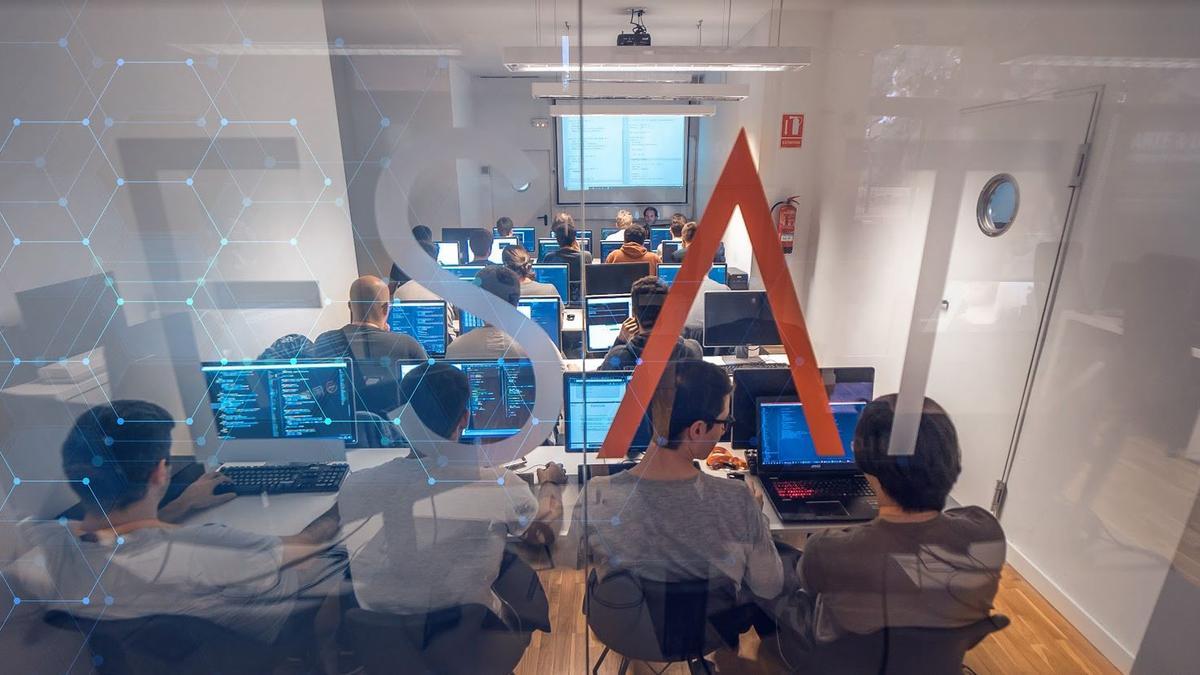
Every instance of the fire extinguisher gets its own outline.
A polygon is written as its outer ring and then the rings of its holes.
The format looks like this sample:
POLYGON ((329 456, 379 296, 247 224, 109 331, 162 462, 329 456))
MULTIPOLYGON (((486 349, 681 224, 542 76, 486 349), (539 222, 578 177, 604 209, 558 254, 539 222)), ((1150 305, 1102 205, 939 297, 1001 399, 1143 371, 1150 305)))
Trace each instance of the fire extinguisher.
POLYGON ((797 210, 796 205, 800 196, 793 195, 788 197, 772 206, 772 213, 778 208, 778 215, 776 219, 776 225, 783 254, 790 254, 794 247, 795 225, 797 210))

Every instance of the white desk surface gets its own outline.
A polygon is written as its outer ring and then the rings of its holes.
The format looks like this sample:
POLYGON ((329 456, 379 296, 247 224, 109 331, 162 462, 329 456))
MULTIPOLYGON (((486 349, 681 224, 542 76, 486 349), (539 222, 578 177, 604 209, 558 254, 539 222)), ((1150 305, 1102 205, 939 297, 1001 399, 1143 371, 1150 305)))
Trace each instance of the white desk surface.
MULTIPOLYGON (((568 358, 563 361, 566 372, 596 372, 603 360, 601 357, 582 359, 582 368, 581 365, 581 359, 575 358, 568 358)), ((765 362, 782 364, 787 363, 787 358, 786 354, 759 354, 765 362)), ((705 356, 703 360, 718 365, 726 365, 725 357, 719 356, 705 356)))
MULTIPOLYGON (((185 519, 184 524, 219 523, 258 533, 283 536, 295 533, 335 504, 335 493, 266 495, 264 496, 242 496, 216 507, 195 514, 185 519)), ((569 533, 572 512, 580 494, 580 486, 576 481, 578 468, 586 459, 588 463, 617 463, 622 460, 600 460, 592 453, 568 453, 560 446, 538 446, 526 455, 526 469, 533 469, 550 461, 556 461, 564 465, 569 481, 562 489, 563 518, 558 527, 560 544, 569 533)), ((360 471, 406 455, 406 448, 352 450, 346 454, 351 471, 360 471)), ((822 529, 821 527, 789 525, 782 522, 770 501, 766 499, 763 509, 772 531, 786 531, 798 534, 822 529)), ((347 547, 353 550, 370 538, 378 529, 377 519, 345 541, 347 547)), ((555 558, 565 564, 574 564, 575 551, 556 545, 555 558)), ((726 471, 710 471, 705 466, 704 471, 713 475, 726 476, 726 471)), ((757 478, 747 475, 747 480, 758 486, 757 478)), ((735 455, 743 455, 741 450, 732 450, 735 455)))

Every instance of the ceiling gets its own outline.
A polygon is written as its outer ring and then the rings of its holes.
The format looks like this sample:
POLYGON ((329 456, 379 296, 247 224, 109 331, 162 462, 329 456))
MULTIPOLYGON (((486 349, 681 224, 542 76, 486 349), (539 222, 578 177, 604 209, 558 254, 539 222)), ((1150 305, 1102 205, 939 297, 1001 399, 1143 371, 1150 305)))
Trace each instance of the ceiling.
MULTIPOLYGON (((359 44, 386 45, 449 45, 463 50, 462 65, 474 75, 508 76, 500 61, 503 46, 548 46, 558 44, 568 21, 572 44, 576 44, 582 27, 583 45, 614 45, 616 34, 630 30, 629 6, 644 6, 647 10, 644 19, 655 45, 696 45, 701 35, 705 46, 725 45, 727 26, 730 42, 734 44, 778 5, 778 0, 659 0, 641 0, 641 5, 629 0, 584 0, 582 18, 576 1, 562 0, 402 0, 398 2, 360 0, 353 2, 325 2, 326 25, 331 41, 340 38, 348 45, 359 44), (697 31, 697 22, 702 20, 702 31, 697 31)), ((788 9, 800 3, 788 0, 788 9)))

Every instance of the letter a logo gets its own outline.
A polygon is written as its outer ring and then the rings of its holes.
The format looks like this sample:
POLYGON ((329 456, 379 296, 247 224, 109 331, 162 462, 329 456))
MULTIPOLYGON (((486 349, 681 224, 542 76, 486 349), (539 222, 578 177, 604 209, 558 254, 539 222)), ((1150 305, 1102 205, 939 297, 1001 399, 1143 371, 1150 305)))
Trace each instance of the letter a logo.
POLYGON ((625 455, 668 362, 677 338, 682 332, 688 312, 708 271, 735 208, 740 207, 767 294, 789 362, 790 369, 818 455, 841 457, 844 453, 798 300, 771 218, 770 209, 743 130, 739 135, 714 190, 687 255, 662 308, 616 416, 597 457, 618 458, 625 455))

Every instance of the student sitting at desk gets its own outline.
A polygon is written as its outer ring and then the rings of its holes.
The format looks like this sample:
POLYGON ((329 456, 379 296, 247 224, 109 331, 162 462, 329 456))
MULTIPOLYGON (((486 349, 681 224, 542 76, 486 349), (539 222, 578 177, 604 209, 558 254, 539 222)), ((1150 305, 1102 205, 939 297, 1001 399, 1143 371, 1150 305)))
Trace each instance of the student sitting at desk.
POLYGON ((643 218, 642 223, 648 231, 657 225, 658 217, 658 212, 656 208, 657 207, 649 206, 643 209, 642 214, 643 218))
MULTIPOLYGON (((393 263, 391 275, 393 280, 406 279, 398 285, 393 294, 394 300, 429 300, 438 301, 444 299, 402 272, 397 264, 393 263)), ((438 253, 437 245, 432 241, 418 240, 418 245, 429 257, 436 261, 438 253)), ((448 335, 452 338, 457 334, 453 324, 454 312, 453 307, 447 303, 447 318, 446 322, 448 335)))
POLYGON ((682 238, 682 231, 687 222, 685 216, 681 213, 676 213, 672 214, 669 227, 671 238, 659 243, 655 252, 665 262, 663 246, 666 241, 680 242, 682 238))
POLYGON ((309 358, 352 358, 355 366, 355 392, 361 403, 371 412, 385 416, 397 406, 395 377, 391 363, 401 360, 423 360, 429 357, 417 339, 405 334, 391 332, 388 322, 391 299, 387 285, 377 277, 368 275, 357 279, 351 284, 349 306, 351 322, 341 328, 325 332, 317 337, 311 350, 305 355, 309 358))
MULTIPOLYGON (((656 276, 648 276, 634 282, 631 291, 632 317, 623 323, 615 344, 605 355, 598 370, 631 370, 638 364, 669 291, 667 283, 656 276)), ((678 337, 670 357, 671 361, 703 358, 703 350, 699 343, 692 339, 678 337)))
POLYGON ((519 277, 520 281, 520 296, 558 296, 558 290, 552 285, 536 281, 532 272, 533 259, 526 249, 518 245, 506 247, 502 252, 503 265, 519 277))
MULTIPOLYGON (((689 222, 683 227, 681 236, 680 247, 673 253, 673 262, 679 263, 683 263, 687 254, 687 250, 693 241, 696 235, 698 227, 697 223, 693 222, 689 222)), ((714 263, 726 263, 724 243, 720 242, 716 253, 713 260, 714 263)))
POLYGON ((513 236, 514 221, 509 217, 503 216, 496 220, 495 229, 496 235, 500 237, 512 237, 513 236))
MULTIPOLYGON (((709 598, 709 609, 734 607, 750 600, 750 595, 765 599, 777 597, 783 586, 783 567, 760 502, 744 482, 702 473, 692 462, 704 460, 731 424, 730 409, 732 384, 722 368, 696 359, 669 364, 648 406, 656 437, 637 466, 612 476, 593 477, 587 484, 574 511, 574 526, 583 528, 602 575, 621 568, 639 577, 660 581, 706 580, 731 583, 737 598, 709 598)), ((727 641, 750 626, 739 619, 721 631, 727 641)))
POLYGON ((636 224, 628 226, 624 231, 624 244, 618 249, 611 252, 605 260, 607 264, 620 263, 627 263, 648 262, 650 266, 649 273, 654 276, 657 271, 657 265, 662 262, 658 255, 648 251, 643 244, 649 236, 648 231, 641 225, 636 224))
POLYGON ((472 259, 466 264, 474 266, 488 266, 496 264, 489 259, 492 250, 494 239, 493 233, 489 230, 480 228, 471 232, 468 238, 468 246, 472 259))
POLYGON ((624 234, 624 230, 634 223, 631 211, 626 209, 622 209, 617 212, 614 224, 619 230, 610 234, 605 238, 605 241, 614 241, 621 242, 625 241, 624 234))
POLYGON ((68 601, 71 614, 92 618, 125 619, 162 614, 184 615, 203 619, 269 644, 278 640, 284 625, 297 608, 298 595, 317 571, 310 562, 298 567, 293 564, 315 553, 319 544, 336 533, 336 525, 323 515, 297 535, 283 537, 260 535, 216 524, 182 526, 173 524, 193 511, 234 499, 234 494, 214 495, 213 489, 227 479, 215 473, 203 475, 163 508, 158 507, 168 489, 171 478, 167 463, 174 424, 171 415, 158 405, 142 401, 120 400, 90 409, 77 419, 62 447, 63 471, 81 500, 84 515, 81 521, 23 521, 24 540, 41 552, 53 589, 42 595, 68 601), (102 580, 97 580, 97 570, 103 570, 102 580))
POLYGON ((584 265, 592 264, 593 259, 591 253, 581 249, 577 239, 577 231, 572 217, 564 212, 557 215, 552 228, 552 232, 560 248, 544 256, 544 262, 549 263, 567 264, 570 288, 570 301, 577 303, 580 299, 580 288, 584 265))
POLYGON ((944 409, 930 399, 925 398, 913 455, 890 456, 889 447, 897 395, 880 397, 866 406, 855 429, 853 444, 855 459, 879 499, 879 515, 873 522, 849 529, 824 531, 808 538, 799 567, 801 584, 807 592, 816 594, 814 638, 826 642, 848 632, 866 634, 888 627, 908 626, 937 628, 962 627, 989 616, 1005 557, 1005 536, 997 520, 985 510, 974 506, 943 511, 949 493, 961 470, 961 455, 955 428, 944 409))
MULTIPOLYGON (((461 335, 448 346, 446 355, 446 359, 494 359, 501 358, 512 359, 527 358, 527 354, 514 338, 499 328, 490 324, 485 324, 461 335)), ((499 265, 490 265, 482 269, 476 274, 475 282, 482 289, 514 307, 518 306, 521 295, 520 281, 516 274, 509 269, 499 265)))
POLYGON ((420 614, 467 604, 481 604, 508 618, 491 587, 499 575, 507 535, 524 535, 532 525, 561 515, 560 485, 567 480, 562 465, 552 464, 538 470, 539 498, 535 498, 528 484, 515 474, 490 465, 478 446, 456 445, 468 421, 469 382, 466 374, 449 364, 419 365, 400 382, 402 396, 431 435, 404 430, 416 456, 392 460, 384 465, 351 473, 341 486, 336 509, 343 524, 382 514, 381 530, 351 560, 351 573, 357 601, 368 610, 398 614, 420 614))

